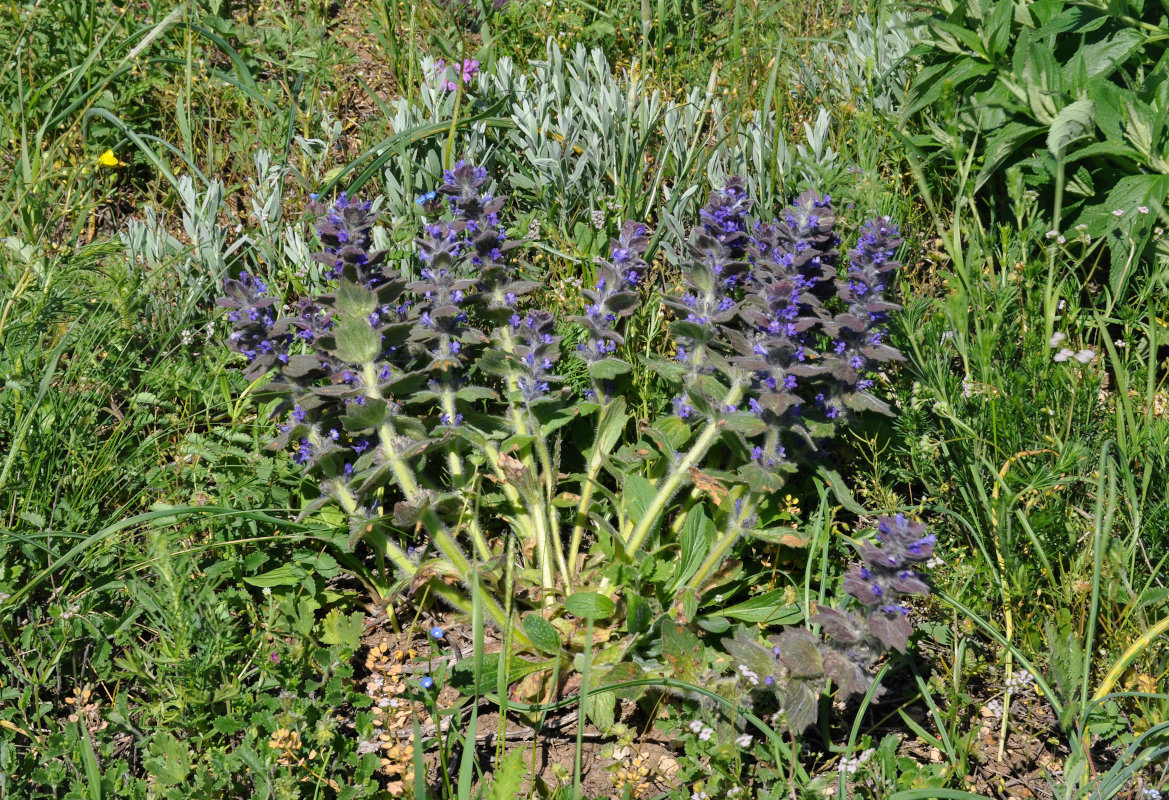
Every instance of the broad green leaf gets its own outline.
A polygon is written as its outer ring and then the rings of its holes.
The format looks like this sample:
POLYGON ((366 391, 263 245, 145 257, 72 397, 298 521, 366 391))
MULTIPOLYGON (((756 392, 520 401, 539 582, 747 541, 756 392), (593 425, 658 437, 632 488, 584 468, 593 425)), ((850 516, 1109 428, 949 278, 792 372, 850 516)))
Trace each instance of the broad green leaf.
POLYGON ((372 328, 364 317, 348 317, 341 320, 335 328, 336 354, 338 358, 351 364, 363 364, 374 360, 380 349, 380 334, 372 328))
POLYGON ((652 503, 656 494, 656 489, 647 479, 636 473, 626 474, 622 495, 623 507, 634 523, 640 523, 646 512, 652 503))
POLYGON ((984 148, 983 164, 977 179, 975 190, 979 189, 995 174, 1002 163, 1043 130, 1042 126, 1011 122, 999 128, 987 138, 984 148))
POLYGON ((1111 36, 1101 41, 1081 46, 1064 68, 1065 77, 1072 78, 1083 72, 1088 78, 1107 77, 1128 60, 1145 42, 1145 37, 1133 27, 1124 27, 1111 36))
MULTIPOLYGON (((502 662, 501 654, 497 653, 481 654, 481 668, 477 684, 475 678, 475 656, 465 658, 455 664, 451 672, 451 685, 464 694, 481 694, 494 691, 497 687, 500 667, 502 662)), ((551 668, 555 661, 529 662, 513 656, 507 661, 506 682, 510 685, 535 672, 551 668)))
POLYGON ((482 400, 492 400, 497 398, 497 393, 487 387, 475 386, 467 386, 457 390, 456 395, 457 399, 467 402, 472 402, 482 400))
POLYGON ((554 626, 537 613, 533 613, 523 618, 523 628, 529 639, 535 647, 544 652, 551 655, 559 653, 561 649, 561 643, 559 635, 554 626))
POLYGON ((634 590, 626 588, 625 596, 627 609, 626 622, 626 628, 631 633, 636 634, 647 630, 652 620, 652 613, 648 601, 634 590))
POLYGON ((1047 138, 1047 146, 1054 158, 1059 159, 1065 156, 1069 145, 1092 134, 1095 129, 1093 118, 1093 104, 1091 100, 1082 99, 1065 106, 1056 116, 1051 125, 1047 138))
POLYGON ((680 536, 680 557, 671 587, 674 590, 683 585, 697 570, 709 550, 710 544, 717 535, 715 527, 699 505, 688 511, 680 536))
POLYGON ((626 403, 624 397, 618 397, 602 410, 601 417, 597 429, 595 444, 602 454, 608 455, 616 444, 620 437, 628 420, 628 415, 626 411, 626 403))
POLYGON ((604 733, 613 727, 615 721, 614 708, 616 701, 616 694, 612 691, 592 691, 581 703, 588 719, 604 733))
POLYGON ((340 315, 346 318, 360 318, 365 319, 376 310, 378 304, 376 294, 371 290, 346 280, 342 280, 335 296, 336 309, 340 315))
POLYGON ((784 602, 785 590, 776 589, 725 609, 711 611, 715 614, 749 623, 765 623, 771 625, 786 625, 798 623, 803 617, 803 613, 799 607, 784 602))
POLYGON ((345 409, 345 414, 342 421, 346 430, 353 431, 376 427, 384 421, 388 405, 386 401, 378 398, 366 398, 363 404, 349 403, 345 409))
POLYGON ((293 586, 299 583, 306 573, 304 569, 294 564, 287 564, 253 577, 245 577, 244 582, 257 587, 293 586))
POLYGON ((662 652, 664 661, 668 664, 676 678, 692 682, 696 681, 698 676, 702 646, 697 637, 685 628, 668 619, 662 623, 662 652))
POLYGON ((588 364, 588 370, 591 377, 596 380, 610 380, 630 371, 630 365, 621 359, 613 358, 605 358, 588 364))
POLYGON ((578 617, 589 619, 602 619, 611 615, 615 610, 615 605, 612 600, 600 594, 592 592, 577 592, 567 597, 564 602, 565 609, 570 613, 578 617))

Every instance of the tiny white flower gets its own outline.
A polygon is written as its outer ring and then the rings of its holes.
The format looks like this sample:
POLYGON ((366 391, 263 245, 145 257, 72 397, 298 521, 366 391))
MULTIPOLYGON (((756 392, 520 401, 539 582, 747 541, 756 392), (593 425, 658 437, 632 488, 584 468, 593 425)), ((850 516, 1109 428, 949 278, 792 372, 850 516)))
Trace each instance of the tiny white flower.
POLYGON ((1061 299, 1057 305, 1057 310, 1062 311, 1065 307, 1067 302, 1063 299, 1061 299))
POLYGON ((262 594, 266 596, 270 596, 271 594, 271 588, 269 587, 264 587, 262 590, 262 594))
POLYGON ((748 734, 743 734, 735 739, 735 743, 739 748, 749 748, 753 740, 752 736, 748 734))
POLYGON ((714 732, 712 728, 706 727, 698 734, 698 738, 702 741, 709 741, 712 737, 714 732))
POLYGON ((1055 332, 1049 341, 1049 347, 1058 347, 1066 338, 1066 334, 1059 332, 1055 332))
POLYGON ((1123 348, 1127 346, 1127 342, 1122 339, 1114 339, 1114 345, 1118 348, 1123 348))
POLYGON ((1124 211, 1120 209, 1117 209, 1111 212, 1113 216, 1119 218, 1124 216, 1124 211))
POLYGON ((1137 210, 1140 214, 1145 215, 1149 214, 1150 209, 1146 206, 1139 206, 1137 210))
POLYGON ((1062 244, 1066 243, 1066 237, 1062 235, 1061 235, 1057 237, 1057 243, 1062 244))
POLYGON ((1046 234, 1046 238, 1050 240, 1055 238, 1059 235, 1057 230, 1049 230, 1046 234))
POLYGON ((701 731, 704 726, 700 720, 694 720, 689 723, 688 727, 693 733, 697 734, 701 731))
POLYGON ((1087 349, 1081 349, 1073 356, 1076 361, 1082 364, 1086 364, 1092 361, 1096 357, 1096 353, 1094 351, 1087 349))
POLYGON ((1064 362, 1076 355, 1075 352, 1067 348, 1061 348, 1052 359, 1057 362, 1064 362))

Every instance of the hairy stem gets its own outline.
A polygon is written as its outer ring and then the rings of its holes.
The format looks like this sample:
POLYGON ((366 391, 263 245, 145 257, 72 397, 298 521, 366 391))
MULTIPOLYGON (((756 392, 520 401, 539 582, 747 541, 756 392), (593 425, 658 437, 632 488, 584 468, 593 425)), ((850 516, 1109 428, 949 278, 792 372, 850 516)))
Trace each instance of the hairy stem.
MULTIPOLYGON (((626 539, 624 549, 627 557, 637 552, 641 547, 674 493, 688 477, 690 469, 695 466, 706 453, 719 434, 723 422, 718 419, 709 419, 704 430, 684 458, 676 464, 658 487, 654 498, 641 520, 626 539)), ((742 395, 742 385, 735 379, 722 402, 721 407, 736 404, 742 395)))

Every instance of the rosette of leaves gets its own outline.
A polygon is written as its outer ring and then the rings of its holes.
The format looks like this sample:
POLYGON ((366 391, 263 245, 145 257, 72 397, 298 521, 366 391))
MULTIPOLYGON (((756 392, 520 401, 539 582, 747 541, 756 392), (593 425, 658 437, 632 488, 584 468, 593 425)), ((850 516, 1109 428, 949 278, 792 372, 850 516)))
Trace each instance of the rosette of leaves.
MULTIPOLYGON (((913 629, 903 597, 929 595, 930 587, 920 569, 932 556, 937 537, 925 534, 925 524, 900 516, 879 518, 876 544, 863 541, 859 548, 861 563, 853 565, 844 578, 843 590, 858 601, 853 607, 820 607, 808 619, 821 627, 819 636, 804 627, 789 627, 769 638, 766 647, 745 631, 722 641, 734 664, 736 683, 744 684, 757 703, 770 695, 788 729, 797 735, 817 720, 818 698, 831 681, 838 702, 871 690, 874 664, 888 651, 906 652, 913 629)), ((884 691, 880 686, 872 694, 877 699, 884 691)))

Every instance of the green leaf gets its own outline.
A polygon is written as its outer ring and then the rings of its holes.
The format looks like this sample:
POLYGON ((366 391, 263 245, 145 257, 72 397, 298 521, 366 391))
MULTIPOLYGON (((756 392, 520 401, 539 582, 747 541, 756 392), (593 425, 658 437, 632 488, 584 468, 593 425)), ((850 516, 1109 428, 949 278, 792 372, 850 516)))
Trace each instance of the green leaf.
POLYGON ((626 512, 634 523, 640 523, 646 512, 653 502, 656 495, 656 490, 653 484, 647 479, 639 474, 631 473, 626 475, 622 496, 623 506, 626 512))
POLYGON ((321 641, 326 644, 343 646, 351 650, 356 650, 360 647, 362 634, 364 626, 364 614, 357 612, 347 615, 338 608, 334 608, 327 613, 322 623, 322 632, 321 641))
POLYGON ((219 716, 212 723, 213 728, 220 733, 229 736, 247 728, 248 722, 235 716, 219 716))
POLYGON ((537 613, 531 613, 523 619, 523 628, 529 639, 536 648, 550 655, 558 654, 561 650, 561 643, 559 635, 554 626, 537 613))
POLYGON ((354 402, 347 404, 342 422, 346 430, 351 431, 366 429, 376 427, 385 420, 388 405, 386 401, 379 398, 366 398, 364 403, 360 404, 354 402))
POLYGON ((456 391, 456 398, 466 402, 472 402, 482 400, 492 400, 497 398, 497 394, 492 390, 488 388, 479 386, 466 386, 456 391))
MULTIPOLYGON (((497 687, 502 658, 500 653, 481 654, 481 667, 477 684, 475 678, 475 656, 464 658, 453 666, 451 673, 451 685, 464 694, 482 694, 494 691, 497 687)), ((527 662, 513 655, 507 662, 506 681, 508 685, 522 679, 528 675, 552 667, 555 661, 527 662)))
POLYGON ((595 691, 589 693, 581 704, 588 719, 604 733, 609 731, 615 723, 614 708, 616 701, 616 694, 612 691, 595 691))
POLYGON ((818 475, 832 490, 841 506, 854 514, 862 515, 867 512, 857 503, 843 478, 834 470, 821 466, 818 470, 818 475))
POLYGON ((603 455, 608 455, 619 440, 628 420, 629 416, 626 412, 626 400, 622 397, 618 397, 602 410, 601 417, 597 427, 595 446, 603 455))
POLYGON ((975 190, 981 188, 989 178, 993 176, 1004 161, 1044 129, 1040 126, 1011 122, 1000 127, 988 137, 984 148, 983 163, 977 179, 975 190))
POLYGON ((596 380, 610 380, 630 371, 630 365, 621 359, 613 358, 604 358, 589 364, 588 369, 590 376, 596 380))
POLYGON ((1059 159, 1065 156, 1069 145, 1092 134, 1096 128, 1093 119, 1093 104, 1091 100, 1081 99, 1066 106, 1058 113, 1051 125, 1047 138, 1047 146, 1053 157, 1059 159))
POLYGON ((565 609, 570 613, 578 617, 589 619, 602 619, 611 615, 615 610, 615 604, 608 598, 600 594, 592 592, 577 592, 567 597, 564 602, 565 609))
POLYGON ((750 623, 764 623, 772 625, 786 625, 798 623, 803 617, 803 613, 799 607, 784 602, 785 590, 776 589, 727 608, 713 612, 718 615, 750 623))
POLYGON ((143 765, 156 782, 164 786, 174 786, 184 781, 191 771, 190 754, 187 745, 168 732, 159 731, 154 734, 149 747, 151 755, 144 760, 143 765))
POLYGON ((696 636, 685 628, 668 619, 662 623, 662 652, 664 661, 669 665, 675 678, 691 682, 697 681, 700 664, 699 659, 702 649, 702 645, 696 636))
POLYGON ((1011 25, 1014 19, 1015 4, 1014 0, 998 0, 991 14, 986 26, 986 44, 989 55, 994 59, 1006 54, 1011 39, 1011 25))
POLYGON ((305 577, 306 573, 304 569, 294 564, 286 564, 254 577, 245 577, 244 581, 249 584, 261 588, 283 586, 295 586, 305 577))
POLYGON ((766 430, 767 426, 760 417, 750 412, 738 411, 727 414, 724 418, 723 430, 739 432, 748 437, 756 436, 766 430))
POLYGON ((1107 77, 1134 55, 1145 42, 1145 36, 1132 27, 1124 27, 1111 36, 1101 41, 1081 46, 1064 68, 1065 78, 1072 78, 1083 72, 1088 78, 1107 77))
POLYGON ((336 308, 341 317, 367 319, 376 309, 378 304, 376 294, 371 290, 343 279, 335 295, 336 308))
POLYGON ((497 766, 493 773, 493 779, 489 789, 488 796, 489 800, 517 800, 520 796, 521 790, 527 773, 524 768, 524 759, 527 751, 522 747, 515 747, 497 766))
POLYGON ((337 325, 334 332, 336 344, 335 354, 340 360, 353 364, 364 364, 374 360, 380 349, 380 334, 372 328, 364 317, 343 318, 337 325))
POLYGON ((717 535, 715 527, 700 507, 694 507, 688 512, 680 536, 680 559, 671 588, 675 590, 689 580, 697 570, 708 551, 711 543, 717 535))
POLYGON ((626 629, 633 634, 638 634, 648 629, 652 619, 652 612, 647 600, 631 588, 627 588, 625 595, 627 609, 626 620, 626 629))

